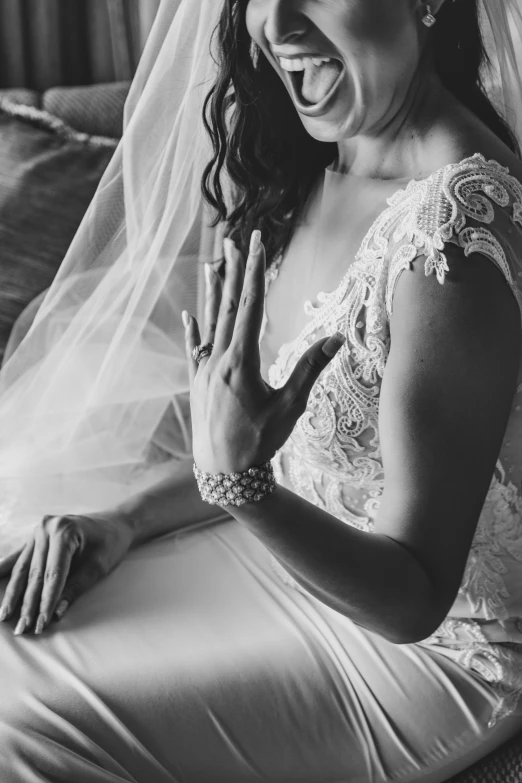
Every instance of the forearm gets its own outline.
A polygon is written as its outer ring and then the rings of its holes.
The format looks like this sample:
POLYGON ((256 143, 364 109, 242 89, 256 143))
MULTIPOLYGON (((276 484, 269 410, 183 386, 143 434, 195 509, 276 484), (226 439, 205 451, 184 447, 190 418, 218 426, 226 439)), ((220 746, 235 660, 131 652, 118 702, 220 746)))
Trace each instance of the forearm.
POLYGON ((430 608, 436 606, 433 587, 425 571, 413 555, 397 542, 385 536, 361 531, 350 526, 282 487, 278 486, 276 491, 259 502, 230 508, 231 515, 246 526, 272 553, 296 580, 315 597, 360 625, 396 643, 416 642, 432 632, 430 620, 434 616, 430 608))
POLYGON ((207 522, 211 522, 213 517, 228 516, 225 510, 217 507, 213 508, 202 500, 192 470, 193 462, 191 458, 173 465, 165 478, 152 487, 126 501, 118 509, 128 521, 133 533, 134 544, 140 544, 152 538, 166 533, 193 528, 207 522))

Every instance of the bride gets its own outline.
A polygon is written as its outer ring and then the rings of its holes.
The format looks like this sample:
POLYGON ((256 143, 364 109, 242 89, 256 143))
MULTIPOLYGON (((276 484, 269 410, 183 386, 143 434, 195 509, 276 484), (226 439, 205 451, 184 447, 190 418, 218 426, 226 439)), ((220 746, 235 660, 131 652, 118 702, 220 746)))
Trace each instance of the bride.
POLYGON ((0 761, 3 782, 308 783, 441 783, 487 754, 522 729, 522 464, 521 455, 522 168, 517 140, 520 87, 516 47, 522 20, 516 0, 395 0, 181 0, 163 0, 125 106, 125 134, 50 290, 29 307, 17 324, 0 377, 2 602, 0 612, 0 761))

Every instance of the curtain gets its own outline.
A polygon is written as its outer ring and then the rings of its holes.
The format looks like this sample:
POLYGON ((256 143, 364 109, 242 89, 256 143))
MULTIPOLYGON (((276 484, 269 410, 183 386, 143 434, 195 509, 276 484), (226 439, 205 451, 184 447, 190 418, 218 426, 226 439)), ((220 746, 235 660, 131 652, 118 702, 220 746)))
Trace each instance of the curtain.
POLYGON ((104 82, 131 80, 134 74, 161 0, 0 0, 0 88, 23 87, 40 91, 56 86, 76 86, 104 82))

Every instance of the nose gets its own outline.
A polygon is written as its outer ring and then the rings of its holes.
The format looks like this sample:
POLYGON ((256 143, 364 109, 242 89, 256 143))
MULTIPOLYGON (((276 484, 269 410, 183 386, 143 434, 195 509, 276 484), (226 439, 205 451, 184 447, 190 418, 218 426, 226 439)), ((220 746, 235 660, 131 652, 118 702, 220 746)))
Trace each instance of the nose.
POLYGON ((270 45, 278 47, 286 43, 294 42, 302 37, 308 31, 308 23, 306 17, 298 10, 303 0, 266 0, 266 13, 264 29, 265 36, 270 45))

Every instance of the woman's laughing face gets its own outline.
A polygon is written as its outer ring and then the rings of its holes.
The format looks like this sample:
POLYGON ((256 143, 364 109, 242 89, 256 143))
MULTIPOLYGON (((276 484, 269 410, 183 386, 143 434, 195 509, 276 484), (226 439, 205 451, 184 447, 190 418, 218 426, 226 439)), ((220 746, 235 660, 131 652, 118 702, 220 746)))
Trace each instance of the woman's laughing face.
POLYGON ((246 13, 247 30, 281 78, 307 131, 320 142, 336 142, 362 134, 376 134, 390 122, 403 105, 418 65, 421 53, 420 20, 426 7, 417 0, 249 0, 246 13))

